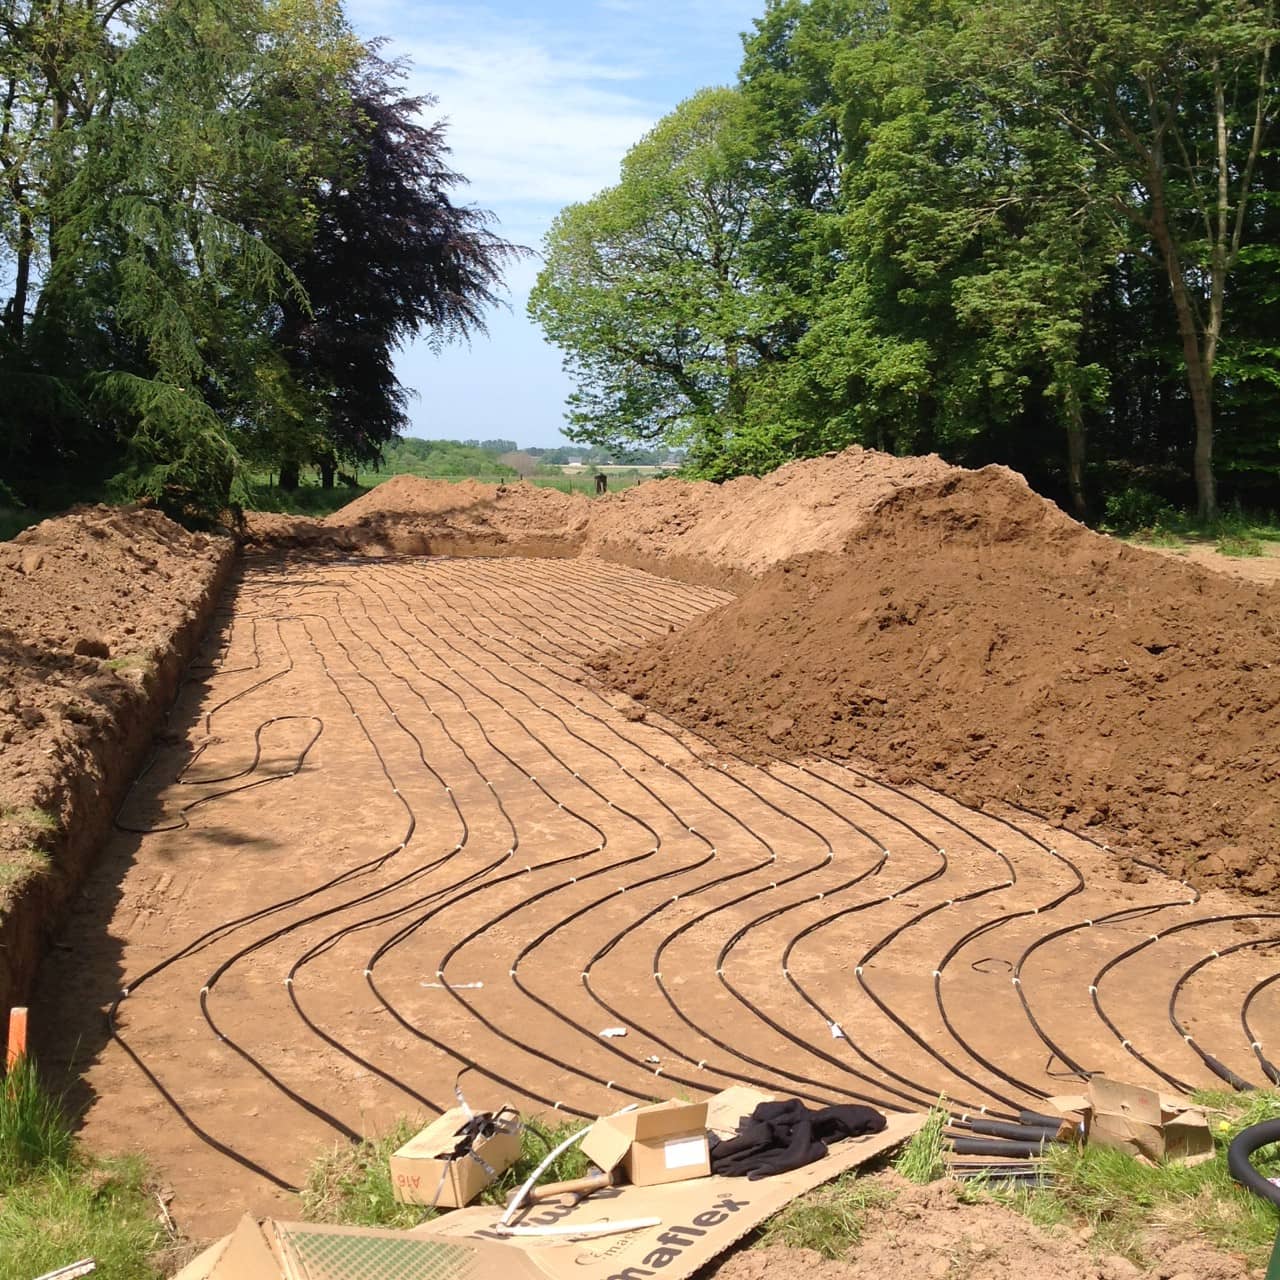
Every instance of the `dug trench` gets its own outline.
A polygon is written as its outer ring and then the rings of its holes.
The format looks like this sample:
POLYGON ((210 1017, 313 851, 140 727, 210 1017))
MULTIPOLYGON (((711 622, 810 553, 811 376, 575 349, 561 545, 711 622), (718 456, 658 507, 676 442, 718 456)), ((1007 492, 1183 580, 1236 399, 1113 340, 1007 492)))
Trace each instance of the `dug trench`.
POLYGON ((538 491, 393 480, 323 523, 253 517, 250 544, 147 767, 122 806, 44 964, 35 997, 42 1061, 77 1083, 86 1139, 98 1150, 145 1149, 176 1194, 172 1210, 193 1236, 225 1231, 241 1210, 296 1214, 293 1194, 316 1150, 449 1105, 457 1076, 469 1101, 583 1115, 670 1091, 698 1095, 742 1079, 803 1097, 918 1109, 943 1091, 960 1106, 1004 1113, 1063 1089, 1063 1077, 1088 1068, 1181 1087, 1221 1083, 1213 1063, 1260 1084, 1272 1066, 1248 1029, 1275 1024, 1279 984, 1262 984, 1280 932, 1261 894, 1275 883, 1274 819, 1265 814, 1267 733, 1275 739, 1273 593, 1118 547, 1066 520, 1011 476, 854 451, 717 488, 663 480, 596 503, 538 491), (1146 786, 1152 760, 1176 779, 1177 810, 1146 786), (1090 723, 1072 693, 1093 680, 1103 708, 1090 723), (1229 697, 1231 713, 1202 724, 1212 697, 1229 697), (1105 808, 1086 791, 1102 777, 1112 788, 1105 808), (1248 771, 1251 788, 1230 786, 1227 766, 1248 771), (1168 834, 1203 826, 1195 846, 1168 834))

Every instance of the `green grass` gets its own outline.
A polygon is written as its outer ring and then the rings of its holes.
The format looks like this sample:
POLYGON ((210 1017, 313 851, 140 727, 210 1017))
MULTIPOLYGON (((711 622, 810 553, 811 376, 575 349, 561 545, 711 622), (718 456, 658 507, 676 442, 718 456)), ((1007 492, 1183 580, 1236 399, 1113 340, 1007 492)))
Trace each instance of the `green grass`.
MULTIPOLYGON (((1276 1209, 1235 1185, 1226 1168, 1226 1150, 1231 1139, 1245 1126, 1280 1115, 1280 1093, 1262 1090, 1250 1095, 1202 1094, 1197 1099, 1212 1109, 1216 1151, 1213 1160, 1197 1165, 1148 1166, 1120 1152, 1094 1147, 1055 1146, 1048 1160, 1052 1185, 1034 1190, 973 1189, 972 1196, 984 1195, 1014 1207, 1041 1226, 1073 1225, 1093 1228, 1092 1247, 1141 1263, 1150 1253, 1148 1234, 1154 1228, 1177 1239, 1199 1236, 1223 1251, 1243 1254, 1253 1266, 1263 1266, 1271 1251, 1280 1222, 1276 1209)), ((1274 1149, 1257 1166, 1270 1176, 1280 1175, 1280 1154, 1274 1149)))
POLYGON ((87 1257, 97 1260, 99 1275, 117 1280, 155 1280, 164 1273, 170 1243, 158 1220, 142 1160, 95 1161, 80 1152, 61 1106, 42 1086, 33 1062, 23 1059, 0 1084, 0 1276, 32 1277, 87 1257))
POLYGON ((895 1192, 883 1183, 869 1179, 854 1169, 828 1184, 800 1197, 764 1223, 753 1242, 757 1246, 783 1245, 795 1248, 812 1249, 828 1259, 841 1259, 860 1242, 868 1213, 892 1202, 895 1192))
MULTIPOLYGON (((355 1145, 339 1145, 312 1165, 301 1197, 306 1220, 323 1223, 410 1228, 435 1216, 436 1211, 426 1206, 402 1205, 394 1199, 389 1170, 389 1157, 421 1128, 421 1123, 402 1118, 387 1135, 355 1145)), ((508 1193, 523 1183, 549 1151, 582 1126, 575 1122, 551 1127, 535 1119, 525 1119, 520 1160, 480 1195, 479 1203, 504 1204, 508 1193)), ((543 1176, 542 1182, 568 1181, 586 1175, 589 1160, 576 1145, 557 1158, 543 1176)))
POLYGON ((36 876, 47 874, 51 866, 51 860, 47 853, 32 846, 14 852, 0 860, 0 894, 6 893, 36 876))
POLYGON ((934 1181, 943 1176, 946 1170, 946 1141, 944 1132, 949 1122, 949 1115, 941 1100, 937 1103, 927 1114, 924 1124, 909 1141, 892 1164, 895 1171, 911 1182, 924 1185, 934 1181))
POLYGON ((0 821, 14 824, 46 833, 57 830, 58 822, 55 815, 43 809, 35 807, 0 806, 0 821))

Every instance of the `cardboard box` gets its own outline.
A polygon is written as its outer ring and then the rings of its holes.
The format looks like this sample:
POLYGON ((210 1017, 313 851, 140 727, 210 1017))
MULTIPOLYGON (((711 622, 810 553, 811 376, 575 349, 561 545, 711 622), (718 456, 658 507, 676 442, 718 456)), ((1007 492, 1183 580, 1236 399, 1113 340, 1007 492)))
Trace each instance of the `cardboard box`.
POLYGON ((1215 1145, 1205 1111, 1173 1095, 1163 1095, 1153 1090, 1097 1076, 1090 1078, 1087 1095, 1057 1097, 1049 1100, 1060 1113, 1078 1116, 1085 1127, 1085 1142, 1117 1150, 1154 1162, 1199 1163, 1212 1157, 1215 1145))
POLYGON ((509 1168, 518 1160, 521 1148, 520 1129, 516 1112, 507 1106, 498 1112, 499 1124, 497 1131, 474 1142, 470 1151, 455 1155, 470 1116, 464 1108, 457 1107, 448 1111, 412 1138, 390 1157, 390 1169, 393 1193, 399 1202, 453 1208, 467 1205, 500 1174, 509 1168))
POLYGON ((606 1172, 621 1167, 628 1181, 637 1186, 650 1186, 708 1176, 710 1172, 706 1102, 692 1104, 670 1101, 598 1119, 581 1145, 586 1156, 606 1172))

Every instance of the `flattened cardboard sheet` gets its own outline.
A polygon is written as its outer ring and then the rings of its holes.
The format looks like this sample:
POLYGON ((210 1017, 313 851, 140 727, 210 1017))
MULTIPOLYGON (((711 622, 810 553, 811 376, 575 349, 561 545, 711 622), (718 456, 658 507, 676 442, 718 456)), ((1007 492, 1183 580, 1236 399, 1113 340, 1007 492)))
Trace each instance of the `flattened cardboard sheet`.
POLYGON ((447 1214, 414 1230, 413 1235, 460 1241, 506 1243, 510 1251, 531 1261, 543 1280, 680 1280, 701 1268, 799 1195, 894 1148, 914 1134, 924 1122, 922 1115, 890 1115, 884 1132, 834 1143, 827 1157, 800 1169, 755 1181, 714 1175, 693 1180, 649 1187, 623 1186, 594 1194, 574 1207, 565 1199, 538 1204, 520 1219, 518 1226, 586 1226, 608 1220, 660 1219, 660 1225, 625 1234, 578 1240, 503 1237, 494 1228, 502 1211, 482 1206, 447 1214))

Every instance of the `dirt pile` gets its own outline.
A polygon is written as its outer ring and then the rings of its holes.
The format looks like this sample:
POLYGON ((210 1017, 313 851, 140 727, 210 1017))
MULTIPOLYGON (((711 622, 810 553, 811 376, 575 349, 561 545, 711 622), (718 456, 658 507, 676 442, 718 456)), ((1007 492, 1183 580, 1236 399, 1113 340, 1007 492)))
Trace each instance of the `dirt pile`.
POLYGON ((265 513, 246 514, 247 539, 255 545, 352 551, 363 554, 523 555, 574 554, 582 545, 590 504, 586 497, 523 484, 497 485, 468 480, 454 482, 401 475, 388 479, 324 520, 265 513))
POLYGON ((1011 1209, 988 1200, 965 1204, 954 1184, 938 1183, 918 1188, 889 1175, 881 1179, 897 1192, 889 1205, 870 1211, 858 1243, 843 1260, 826 1259, 813 1250, 773 1246, 736 1252, 714 1270, 715 1280, 879 1280, 892 1276, 918 1277, 922 1280, 1139 1280, 1247 1280, 1251 1270, 1241 1262, 1197 1241, 1150 1239, 1141 1268, 1125 1257, 1092 1246, 1093 1232, 1064 1226, 1046 1231, 1011 1209))
POLYGON ((641 485, 592 505, 586 544, 592 554, 649 568, 661 563, 682 577, 705 578, 709 571, 718 572, 723 580, 743 586, 778 563, 809 552, 838 552, 884 500, 902 489, 941 480, 959 471, 935 456, 900 458, 855 447, 838 454, 791 463, 761 478, 743 477, 720 485, 669 480, 641 485))
POLYGON ((44 522, 0 545, 0 913, 0 1009, 24 992, 43 932, 76 884, 172 695, 181 670, 204 629, 233 557, 231 540, 188 533, 157 512, 93 506, 44 522))
POLYGON ((820 752, 875 761, 891 781, 917 779, 975 805, 992 797, 1026 806, 1202 882, 1266 893, 1280 882, 1280 595, 1092 534, 1033 493, 1011 471, 989 468, 895 491, 883 500, 841 553, 801 556, 772 568, 734 602, 647 647, 599 659, 599 673, 635 697, 708 735, 741 740, 763 753, 820 752))
POLYGON ((585 553, 705 585, 743 587, 779 562, 807 552, 838 552, 878 505, 902 488, 940 480, 958 471, 935 456, 904 458, 853 448, 842 453, 792 463, 762 478, 744 477, 721 485, 672 479, 650 482, 598 500, 523 483, 504 485, 430 480, 404 475, 391 478, 324 520, 256 513, 246 517, 250 540, 258 545, 326 548, 370 553, 571 555, 585 553))

